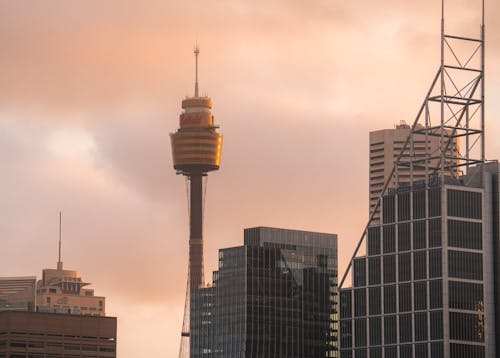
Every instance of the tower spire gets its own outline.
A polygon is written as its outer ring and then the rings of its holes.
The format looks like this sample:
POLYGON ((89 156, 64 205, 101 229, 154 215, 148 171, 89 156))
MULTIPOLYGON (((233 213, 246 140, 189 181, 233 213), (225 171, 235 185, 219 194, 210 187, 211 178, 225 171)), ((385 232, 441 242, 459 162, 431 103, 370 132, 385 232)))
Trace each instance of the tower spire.
POLYGON ((194 50, 195 58, 195 97, 198 97, 199 95, 198 76, 198 57, 200 52, 198 44, 196 42, 194 50))
POLYGON ((59 240, 58 255, 57 270, 62 270, 63 268, 63 264, 61 260, 61 256, 62 240, 62 213, 60 210, 59 215, 59 240))

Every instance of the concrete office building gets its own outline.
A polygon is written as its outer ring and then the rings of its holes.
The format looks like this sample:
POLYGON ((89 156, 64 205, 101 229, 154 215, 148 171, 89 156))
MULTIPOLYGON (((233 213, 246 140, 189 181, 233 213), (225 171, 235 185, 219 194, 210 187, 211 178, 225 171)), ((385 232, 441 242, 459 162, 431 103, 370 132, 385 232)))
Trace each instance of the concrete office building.
POLYGON ((453 357, 481 358, 497 356, 496 344, 499 307, 495 307, 495 289, 499 298, 500 257, 499 182, 500 167, 498 163, 489 163, 470 168, 467 176, 460 177, 458 181, 445 177, 444 182, 416 183, 411 187, 403 186, 385 196, 381 202, 382 222, 368 228, 367 255, 355 258, 353 262, 352 288, 341 289, 340 328, 341 357, 430 357, 434 358, 453 357))
MULTIPOLYGON (((393 129, 386 129, 369 132, 369 208, 371 213, 381 193, 385 183, 389 179, 396 158, 401 151, 409 135, 411 128, 408 124, 402 122, 393 129)), ((409 144, 404 152, 403 158, 423 158, 435 156, 440 152, 440 136, 427 136, 423 133, 414 135, 413 147, 409 144)), ((389 183, 389 188, 395 188, 396 184, 396 177, 400 184, 426 179, 426 172, 425 167, 415 168, 411 171, 409 166, 399 166, 394 180, 389 183)), ((447 150, 447 157, 455 157, 458 161, 459 145, 458 139, 455 138, 454 145, 447 150)), ((430 166, 436 166, 439 160, 439 157, 429 161, 430 166)), ((380 222, 380 214, 377 210, 373 222, 380 222)), ((452 159, 446 159, 447 163, 451 163, 452 159)), ((420 123, 417 128, 421 127, 420 123)))
POLYGON ((36 284, 36 276, 30 276, 28 277, 8 277, 0 278, 0 311, 8 310, 35 311, 36 284))
POLYGON ((258 227, 244 230, 244 246, 223 249, 219 250, 219 269, 213 273, 213 283, 211 287, 201 288, 192 291, 191 310, 191 357, 216 357, 247 358, 276 357, 299 358, 338 357, 337 344, 338 321, 337 312, 337 235, 263 227, 258 227))
POLYGON ((47 313, 4 311, 0 313, 0 358, 116 358, 116 318, 47 313))

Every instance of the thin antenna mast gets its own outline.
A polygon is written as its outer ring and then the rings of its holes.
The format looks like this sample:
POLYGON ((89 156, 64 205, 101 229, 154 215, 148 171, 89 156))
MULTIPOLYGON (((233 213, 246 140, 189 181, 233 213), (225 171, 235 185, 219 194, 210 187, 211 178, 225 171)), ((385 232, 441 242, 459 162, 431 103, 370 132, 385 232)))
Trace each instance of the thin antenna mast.
POLYGON ((194 51, 195 57, 195 97, 198 97, 199 95, 198 76, 198 57, 200 52, 198 44, 196 44, 195 47, 194 51))
POLYGON ((57 270, 62 270, 63 268, 63 264, 61 260, 61 256, 62 238, 62 213, 60 210, 59 217, 59 248, 58 255, 57 270))

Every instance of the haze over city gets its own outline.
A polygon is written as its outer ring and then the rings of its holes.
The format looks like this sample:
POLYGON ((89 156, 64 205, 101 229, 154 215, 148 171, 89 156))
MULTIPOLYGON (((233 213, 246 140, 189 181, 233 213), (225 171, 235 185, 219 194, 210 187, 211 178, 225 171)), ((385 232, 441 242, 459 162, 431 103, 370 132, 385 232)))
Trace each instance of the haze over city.
MULTIPOLYGON (((0 276, 40 275, 41 269, 57 265, 58 213, 63 211, 63 259, 65 267, 77 269, 107 301, 107 315, 118 316, 118 353, 120 357, 172 357, 178 354, 186 282, 188 222, 185 180, 172 169, 169 133, 177 129, 181 100, 194 92, 194 61, 192 53, 195 42, 200 45, 200 92, 211 96, 216 121, 225 137, 221 169, 209 176, 205 220, 205 280, 217 266, 217 249, 242 244, 243 228, 261 225, 335 233, 339 234, 339 273, 344 270, 368 217, 368 131, 391 127, 403 120, 411 124, 439 65, 440 1, 410 2, 393 0, 348 2, 342 1, 221 1, 209 4, 198 1, 36 1, 24 2, 4 0, 0 2, 0 149, 2 201, 0 276)), ((499 2, 487 2, 486 158, 500 158, 500 45, 499 2)), ((449 0, 447 14, 449 27, 464 35, 479 33, 479 0, 449 0)))

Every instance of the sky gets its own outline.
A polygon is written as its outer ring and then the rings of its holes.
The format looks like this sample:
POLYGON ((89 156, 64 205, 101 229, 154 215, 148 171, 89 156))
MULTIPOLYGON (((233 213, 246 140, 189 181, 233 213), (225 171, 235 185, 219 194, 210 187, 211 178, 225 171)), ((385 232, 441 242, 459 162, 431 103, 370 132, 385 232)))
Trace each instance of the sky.
MULTIPOLYGON (((118 357, 175 357, 178 353, 187 273, 188 223, 185 178, 175 175, 172 165, 169 133, 177 130, 182 98, 194 92, 194 43, 200 46, 200 92, 212 96, 216 121, 224 138, 221 170, 209 174, 205 218, 205 280, 217 266, 217 249, 242 244, 244 227, 271 226, 339 234, 339 271, 343 273, 368 217, 368 132, 391 127, 403 120, 411 124, 439 65, 440 1, 432 0, 411 1, 401 0, 360 1, 320 0, 216 0, 211 2, 188 0, 38 0, 22 1, 0 0, 0 215, 0 276, 40 275, 43 268, 56 267, 59 211, 63 212, 63 260, 66 268, 78 270, 99 294, 107 297, 107 314, 118 317, 118 357)), ((499 1, 487 0, 486 158, 500 159, 500 43, 499 1)), ((478 36, 480 0, 448 0, 446 29, 452 34, 478 36)))

